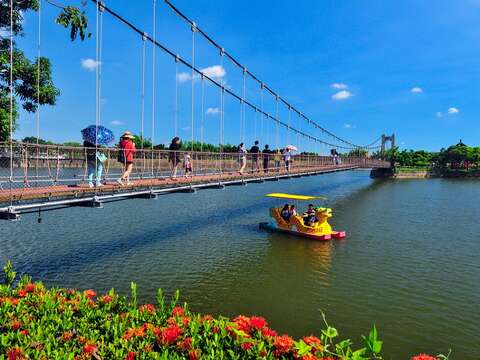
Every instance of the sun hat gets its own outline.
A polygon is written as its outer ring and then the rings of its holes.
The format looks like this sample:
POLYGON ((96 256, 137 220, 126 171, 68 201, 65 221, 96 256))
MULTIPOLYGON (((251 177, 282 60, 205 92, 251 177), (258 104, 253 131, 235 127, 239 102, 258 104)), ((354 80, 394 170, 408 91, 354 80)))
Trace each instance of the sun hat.
POLYGON ((121 138, 134 139, 134 135, 131 132, 127 131, 121 136, 121 138))

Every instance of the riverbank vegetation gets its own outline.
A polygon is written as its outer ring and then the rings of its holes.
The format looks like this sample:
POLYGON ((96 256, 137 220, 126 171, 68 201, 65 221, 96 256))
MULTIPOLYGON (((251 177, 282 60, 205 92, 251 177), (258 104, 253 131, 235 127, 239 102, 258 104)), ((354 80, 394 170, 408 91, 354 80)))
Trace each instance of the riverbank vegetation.
POLYGON ((395 164, 396 172, 422 172, 427 171, 434 175, 447 176, 480 176, 480 147, 473 147, 465 145, 461 140, 459 143, 442 149, 438 152, 406 150, 399 151, 396 147, 385 152, 384 158, 389 161, 395 164))
MULTIPOLYGON (((41 282, 33 282, 27 275, 18 280, 10 262, 4 268, 4 284, 0 285, 0 359, 16 360, 31 359, 190 359, 287 359, 324 360, 347 359, 357 360, 368 359, 381 359, 382 343, 377 336, 375 326, 367 336, 362 337, 362 346, 354 348, 350 340, 339 340, 338 330, 328 325, 320 333, 295 340, 288 335, 282 335, 271 329, 264 318, 256 316, 239 316, 234 319, 196 314, 190 311, 187 305, 178 306, 178 291, 171 301, 166 302, 163 295, 159 289, 156 304, 137 305, 136 285, 132 283, 132 293, 129 299, 119 295, 113 290, 104 295, 98 295, 92 290, 81 291, 57 288, 47 289, 41 282)), ((415 355, 411 360, 429 360, 446 359, 445 356, 415 355)))

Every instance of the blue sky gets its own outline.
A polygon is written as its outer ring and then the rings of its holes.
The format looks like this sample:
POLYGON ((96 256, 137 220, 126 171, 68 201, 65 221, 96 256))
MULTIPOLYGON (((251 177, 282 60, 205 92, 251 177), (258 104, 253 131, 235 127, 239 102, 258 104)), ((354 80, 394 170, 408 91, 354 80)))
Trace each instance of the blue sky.
MULTIPOLYGON (((177 6, 254 73, 303 112, 331 131, 357 144, 367 144, 382 134, 396 133, 400 148, 435 150, 463 139, 466 144, 478 145, 480 110, 477 102, 480 91, 480 0, 425 0, 383 1, 379 0, 265 1, 198 1, 174 0, 177 6)), ((80 129, 95 122, 95 39, 71 43, 65 30, 54 24, 54 17, 58 10, 44 1, 42 54, 51 58, 55 83, 62 92, 55 107, 41 107, 41 137, 59 141, 79 141, 80 129)), ((102 123, 114 129, 117 135, 126 129, 139 134, 141 126, 141 38, 105 13, 102 70, 102 123)), ((167 143, 176 132, 187 141, 191 136, 191 81, 186 69, 179 65, 177 74, 175 61, 157 50, 155 142, 167 143), (178 84, 178 111, 175 105, 176 73, 178 84)), ((247 109, 245 115, 245 137, 240 132, 240 104, 227 98, 225 104, 225 142, 238 143, 242 138, 249 144, 257 137, 263 144, 299 143, 301 149, 329 150, 300 139, 282 128, 276 136, 275 125, 247 109)), ((203 137, 206 142, 219 143, 219 91, 206 83, 203 111, 201 105, 201 81, 194 81, 194 139, 200 139, 203 117, 203 137)), ((157 39, 185 59, 191 62, 191 30, 161 1, 157 1, 157 39)), ((195 61, 197 66, 210 72, 237 93, 242 93, 242 72, 225 59, 222 69, 218 52, 197 36, 195 61)), ((152 30, 151 1, 107 1, 107 5, 150 34, 152 30)), ((152 47, 146 44, 145 136, 151 138, 152 100, 152 47)), ((37 21, 36 14, 28 13, 25 20, 25 37, 19 40, 19 44, 32 58, 36 53, 37 21)), ((35 134, 35 115, 22 113, 17 138, 35 134)), ((247 81, 246 98, 260 106, 260 88, 252 81, 247 81)), ((291 114, 290 123, 328 141, 332 141, 291 114)), ((264 94, 264 109, 273 115, 276 111, 275 98, 264 94)), ((89 2, 87 12, 95 35, 95 7, 89 2)), ((287 123, 289 115, 288 108, 279 107, 279 117, 287 123)))

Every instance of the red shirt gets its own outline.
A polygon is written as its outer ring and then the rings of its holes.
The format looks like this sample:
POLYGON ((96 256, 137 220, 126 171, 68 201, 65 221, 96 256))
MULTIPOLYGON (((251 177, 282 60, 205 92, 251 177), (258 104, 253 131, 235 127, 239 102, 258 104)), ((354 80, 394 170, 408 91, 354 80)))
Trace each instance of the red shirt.
POLYGON ((125 157, 125 161, 128 162, 133 162, 133 158, 136 151, 135 143, 132 140, 128 139, 123 139, 122 141, 121 139, 120 146, 123 150, 124 148, 125 157))

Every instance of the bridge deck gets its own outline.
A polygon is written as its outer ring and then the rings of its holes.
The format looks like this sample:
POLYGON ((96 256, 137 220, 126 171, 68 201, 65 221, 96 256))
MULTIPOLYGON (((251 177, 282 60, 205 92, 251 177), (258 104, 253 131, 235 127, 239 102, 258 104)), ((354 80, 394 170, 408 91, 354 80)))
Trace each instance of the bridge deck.
POLYGON ((121 186, 114 182, 109 182, 102 187, 90 188, 87 184, 32 187, 17 188, 0 190, 0 200, 5 206, 0 208, 0 218, 14 219, 18 213, 27 212, 40 208, 45 209, 61 206, 83 206, 100 207, 101 203, 123 198, 148 197, 153 197, 158 194, 182 191, 195 191, 195 189, 218 187, 245 184, 251 182, 271 181, 288 178, 321 174, 355 169, 359 167, 355 165, 340 165, 338 166, 323 166, 311 168, 296 168, 290 172, 283 170, 275 172, 257 172, 240 175, 239 173, 225 173, 209 175, 196 175, 188 178, 184 177, 179 177, 175 179, 166 178, 156 179, 137 179, 130 186, 121 186))

